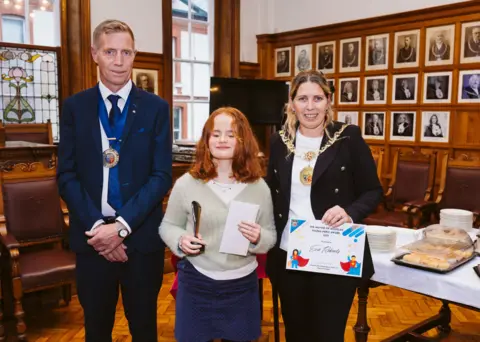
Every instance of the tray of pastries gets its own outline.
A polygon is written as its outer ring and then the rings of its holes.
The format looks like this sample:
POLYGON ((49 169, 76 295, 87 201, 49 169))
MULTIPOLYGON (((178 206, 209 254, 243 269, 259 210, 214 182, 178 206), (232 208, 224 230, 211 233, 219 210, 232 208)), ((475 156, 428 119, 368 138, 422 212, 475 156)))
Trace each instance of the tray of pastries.
POLYGON ((445 227, 438 225, 433 225, 424 229, 420 239, 399 248, 392 259, 393 263, 439 273, 447 273, 453 270, 471 260, 476 256, 474 243, 469 235, 465 230, 457 228, 445 227))

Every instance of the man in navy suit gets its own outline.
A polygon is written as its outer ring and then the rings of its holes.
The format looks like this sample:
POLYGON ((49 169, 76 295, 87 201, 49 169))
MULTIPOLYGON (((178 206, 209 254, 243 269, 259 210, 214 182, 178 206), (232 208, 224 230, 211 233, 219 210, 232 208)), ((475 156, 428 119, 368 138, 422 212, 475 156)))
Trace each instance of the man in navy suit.
POLYGON ((163 277, 164 245, 159 236, 158 229, 163 217, 162 202, 171 186, 172 150, 168 104, 157 96, 139 89, 130 80, 135 55, 134 34, 127 24, 114 20, 109 20, 100 24, 94 31, 93 38, 92 55, 100 70, 100 81, 97 86, 69 97, 64 102, 60 125, 60 142, 58 150, 58 184, 61 195, 68 207, 70 218, 70 246, 77 256, 77 285, 79 300, 84 310, 87 342, 104 342, 113 341, 111 335, 114 323, 116 307, 120 287, 125 313, 134 342, 144 342, 157 341, 156 313, 157 309, 157 299, 163 277))

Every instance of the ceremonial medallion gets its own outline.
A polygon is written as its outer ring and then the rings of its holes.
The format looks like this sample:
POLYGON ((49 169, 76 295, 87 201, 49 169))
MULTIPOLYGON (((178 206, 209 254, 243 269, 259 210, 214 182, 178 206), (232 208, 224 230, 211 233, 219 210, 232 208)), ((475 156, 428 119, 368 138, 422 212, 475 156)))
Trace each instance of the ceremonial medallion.
POLYGON ((300 173, 300 180, 303 185, 311 185, 312 181, 313 173, 313 169, 311 166, 307 166, 303 168, 300 173))
POLYGON ((116 166, 118 164, 119 160, 119 154, 115 149, 111 148, 110 148, 103 152, 103 163, 104 167, 108 168, 112 168, 116 166))

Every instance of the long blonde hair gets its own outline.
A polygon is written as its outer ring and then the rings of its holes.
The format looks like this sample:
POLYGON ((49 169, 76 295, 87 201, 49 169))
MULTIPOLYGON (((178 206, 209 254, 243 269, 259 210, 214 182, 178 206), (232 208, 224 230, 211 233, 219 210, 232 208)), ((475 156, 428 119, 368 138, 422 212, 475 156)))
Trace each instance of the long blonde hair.
MULTIPOLYGON (((331 100, 333 93, 333 89, 331 89, 325 76, 320 72, 313 70, 306 70, 308 71, 303 71, 293 78, 291 82, 289 98, 289 102, 286 106, 286 118, 283 129, 293 141, 295 137, 298 124, 297 117, 292 107, 292 103, 295 98, 301 84, 308 82, 317 83, 322 89, 329 100, 326 110, 326 117, 324 123, 324 130, 333 120, 333 109, 331 105, 331 100)), ((328 131, 325 129, 325 134, 329 135, 328 131)))

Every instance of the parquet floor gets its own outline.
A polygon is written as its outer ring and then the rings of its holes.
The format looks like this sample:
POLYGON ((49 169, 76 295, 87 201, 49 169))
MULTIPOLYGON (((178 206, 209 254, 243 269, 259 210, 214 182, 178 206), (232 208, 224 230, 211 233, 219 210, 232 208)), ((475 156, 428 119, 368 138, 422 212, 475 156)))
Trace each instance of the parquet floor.
MULTIPOLYGON (((441 303, 436 300, 396 288, 390 287, 382 287, 371 290, 368 313, 371 330, 369 341, 380 341, 438 312, 441 303)), ((27 324, 29 341, 42 342, 72 342, 84 340, 83 319, 83 313, 76 297, 74 297, 69 307, 51 308, 26 308, 27 324)), ((480 341, 480 313, 457 307, 452 306, 452 332, 448 338, 442 341, 480 341)), ((167 274, 158 301, 158 315, 159 341, 174 342, 173 330, 175 318, 175 302, 168 292, 173 281, 173 274, 167 274)), ((273 342, 273 317, 270 285, 266 281, 264 292, 264 314, 263 335, 259 342, 273 342)), ((113 336, 115 341, 132 341, 128 335, 128 325, 123 313, 121 303, 119 303, 113 336)), ((350 314, 346 336, 346 341, 353 342, 354 338, 352 327, 356 322, 357 304, 355 300, 350 314)), ((12 331, 15 326, 9 325, 7 330, 12 331)), ((15 341, 9 337, 8 341, 15 341)))

